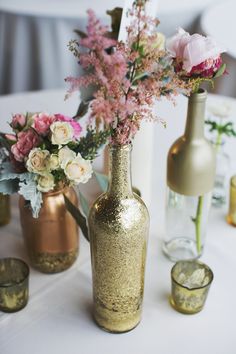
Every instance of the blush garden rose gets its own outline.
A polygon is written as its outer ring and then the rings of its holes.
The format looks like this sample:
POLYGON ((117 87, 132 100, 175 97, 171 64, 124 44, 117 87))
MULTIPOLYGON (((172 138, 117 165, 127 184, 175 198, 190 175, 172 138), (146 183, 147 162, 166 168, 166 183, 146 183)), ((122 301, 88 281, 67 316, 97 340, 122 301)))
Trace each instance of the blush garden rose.
POLYGON ((205 78, 213 78, 222 65, 223 64, 221 54, 226 51, 223 47, 216 43, 214 39, 210 37, 206 37, 199 34, 195 34, 191 35, 180 27, 176 34, 172 37, 167 39, 166 43, 166 47, 171 56, 174 60, 175 70, 189 77, 194 76, 192 75, 199 76, 205 78))

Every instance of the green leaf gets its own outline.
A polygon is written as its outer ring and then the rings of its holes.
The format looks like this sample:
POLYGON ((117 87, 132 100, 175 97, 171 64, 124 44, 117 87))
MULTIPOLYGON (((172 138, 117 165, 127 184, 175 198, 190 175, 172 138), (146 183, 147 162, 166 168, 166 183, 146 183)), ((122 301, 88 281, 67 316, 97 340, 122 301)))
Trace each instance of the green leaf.
POLYGON ((226 65, 224 62, 214 76, 214 78, 217 78, 223 75, 226 69, 226 65))
POLYGON ((88 217, 89 213, 89 205, 86 199, 83 194, 79 191, 79 197, 82 210, 86 217, 88 217))
POLYGON ((27 179, 19 183, 19 189, 18 193, 23 196, 25 200, 29 201, 31 206, 32 212, 34 218, 38 218, 42 203, 43 203, 42 194, 37 188, 37 184, 35 180, 34 179, 34 175, 30 174, 27 175, 29 175, 27 179))
POLYGON ((69 199, 64 195, 65 204, 67 209, 76 221, 82 232, 87 241, 89 241, 88 229, 86 219, 82 214, 78 208, 72 203, 71 203, 69 199))
POLYGON ((84 32, 77 29, 73 31, 75 32, 75 33, 83 39, 83 38, 87 38, 87 34, 84 32))
POLYGON ((16 178, 15 180, 8 180, 0 181, 0 193, 1 193, 5 195, 10 195, 18 192, 19 188, 19 182, 16 178))
POLYGON ((11 180, 18 179, 21 181, 25 180, 25 179, 29 178, 30 173, 26 172, 27 173, 16 173, 11 163, 9 162, 5 162, 1 164, 0 181, 7 180, 11 180))
POLYGON ((87 114, 89 106, 89 102, 90 104, 89 100, 88 102, 82 101, 79 106, 75 116, 73 118, 77 120, 78 119, 82 118, 83 116, 87 114))
POLYGON ((94 173, 98 183, 103 192, 106 192, 108 188, 108 177, 105 175, 95 171, 94 173))
POLYGON ((133 83, 144 78, 148 76, 149 75, 145 72, 143 73, 137 74, 134 78, 132 82, 133 83))

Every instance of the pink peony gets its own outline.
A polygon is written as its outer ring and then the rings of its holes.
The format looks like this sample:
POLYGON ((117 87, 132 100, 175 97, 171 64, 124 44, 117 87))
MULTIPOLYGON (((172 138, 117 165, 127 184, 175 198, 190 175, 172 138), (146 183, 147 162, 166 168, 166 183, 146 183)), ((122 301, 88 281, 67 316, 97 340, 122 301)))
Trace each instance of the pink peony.
POLYGON ((57 121, 61 121, 70 123, 70 124, 72 127, 74 131, 74 137, 75 139, 78 138, 82 130, 82 129, 81 125, 72 118, 65 116, 61 114, 55 114, 56 119, 57 121))
POLYGON ((56 119, 57 118, 53 115, 48 115, 50 114, 46 113, 41 112, 43 113, 38 113, 33 115, 32 120, 33 118, 33 123, 32 127, 36 130, 37 133, 44 136, 48 134, 50 130, 50 126, 56 119))
POLYGON ((22 132, 20 132, 17 136, 17 142, 11 147, 11 151, 16 161, 22 162, 23 161, 25 157, 27 157, 29 153, 34 147, 38 146, 40 141, 39 137, 33 129, 29 129, 29 130, 22 132))
POLYGON ((203 63, 206 63, 207 67, 205 65, 202 67, 202 71, 212 69, 208 66, 211 61, 214 66, 214 61, 219 59, 221 53, 226 52, 223 48, 216 43, 214 39, 210 37, 206 37, 198 34, 191 35, 185 31, 181 27, 177 33, 172 37, 168 39, 166 43, 167 49, 172 57, 182 64, 179 68, 183 69, 186 73, 190 73, 193 68, 203 63))
POLYGON ((12 119, 11 126, 13 129, 19 129, 23 128, 26 124, 26 116, 22 114, 17 114, 13 115, 12 119))

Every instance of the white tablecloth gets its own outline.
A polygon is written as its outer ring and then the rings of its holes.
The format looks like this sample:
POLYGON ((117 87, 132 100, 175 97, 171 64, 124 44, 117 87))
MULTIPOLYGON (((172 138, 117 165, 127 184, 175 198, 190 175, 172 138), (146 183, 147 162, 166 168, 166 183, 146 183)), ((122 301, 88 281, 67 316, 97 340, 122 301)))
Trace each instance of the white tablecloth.
MULTIPOLYGON (((105 15, 107 9, 112 9, 116 6, 123 6, 124 0, 94 0, 91 2, 84 0, 43 0, 38 1, 32 0, 0 0, 0 94, 31 90, 64 87, 64 78, 69 75, 76 75, 79 70, 76 60, 73 56, 67 49, 67 45, 70 39, 78 37, 72 31, 77 28, 84 29, 86 22, 86 9, 90 7, 94 9, 99 17, 106 23, 109 24, 109 17, 105 15)), ((195 1, 186 0, 179 2, 172 0, 158 0, 160 10, 158 15, 161 21, 160 30, 167 35, 173 34, 177 26, 182 26, 189 30, 193 29, 196 21, 202 10, 209 4, 216 0, 203 0, 195 1)))
MULTIPOLYGON (((0 313, 0 354, 6 354, 86 354, 128 354, 132 353, 141 354, 145 353, 152 354, 235 354, 236 343, 235 328, 236 309, 235 304, 236 230, 225 222, 226 209, 212 210, 210 220, 205 251, 202 259, 213 269, 215 277, 204 310, 197 315, 183 315, 173 310, 168 303, 168 296, 170 292, 170 270, 172 265, 161 252, 161 245, 164 229, 166 154, 173 140, 182 133, 186 114, 186 98, 180 97, 176 108, 164 101, 158 105, 160 115, 167 120, 167 130, 157 124, 155 128, 155 140, 153 165, 152 202, 150 210, 151 224, 147 263, 143 314, 143 318, 139 326, 131 332, 121 335, 108 334, 97 327, 91 319, 92 291, 89 250, 87 242, 81 237, 81 251, 77 262, 69 271, 55 275, 44 275, 32 269, 30 279, 30 298, 28 306, 23 310, 14 314, 0 313)), ((7 126, 2 122, 7 120, 12 111, 25 111, 26 107, 30 110, 47 110, 51 112, 60 111, 72 115, 77 104, 76 98, 63 103, 63 91, 49 91, 29 94, 7 96, 0 99, 1 128, 7 126)), ((28 261, 21 236, 17 206, 15 197, 13 203, 13 216, 11 224, 0 229, 0 257, 13 256, 20 257, 28 261)), ((232 115, 236 116, 236 100, 210 95, 208 105, 227 101, 232 107, 232 115)), ((232 161, 230 174, 236 171, 235 141, 231 139, 227 144, 227 150, 231 155, 232 161)), ((145 167, 145 161, 140 161, 141 164, 145 167)), ((95 191, 91 186, 90 191, 95 191)))

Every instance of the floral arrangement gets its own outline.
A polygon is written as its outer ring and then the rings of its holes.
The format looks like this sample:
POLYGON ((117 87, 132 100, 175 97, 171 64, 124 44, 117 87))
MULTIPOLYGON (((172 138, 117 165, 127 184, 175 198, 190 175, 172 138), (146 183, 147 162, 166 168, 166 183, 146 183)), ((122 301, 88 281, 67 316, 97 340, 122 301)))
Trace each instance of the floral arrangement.
POLYGON ((128 12, 131 22, 127 30, 127 39, 126 43, 108 37, 108 28, 100 23, 92 10, 88 10, 88 20, 87 31, 79 41, 74 40, 70 42, 69 47, 85 71, 84 75, 78 78, 68 77, 65 81, 70 84, 67 96, 68 97, 75 91, 85 87, 94 87, 93 98, 90 104, 90 120, 95 120, 98 126, 108 131, 111 143, 120 144, 126 144, 131 141, 140 127, 141 121, 145 119, 155 119, 152 108, 155 102, 163 96, 171 98, 182 92, 187 94, 191 88, 191 83, 181 79, 174 69, 170 55, 164 48, 164 36, 156 31, 159 21, 146 15, 145 10, 146 1, 136 0, 128 12))
POLYGON ((173 60, 173 66, 180 79, 187 82, 192 81, 192 92, 198 91, 200 84, 205 81, 209 81, 213 86, 213 80, 226 72, 226 65, 223 61, 221 55, 226 50, 216 43, 214 39, 210 37, 206 37, 199 34, 195 34, 191 35, 183 29, 179 28, 176 34, 172 37, 167 39, 166 44, 166 48, 173 60))
POLYGON ((34 216, 37 217, 42 203, 42 193, 48 192, 68 185, 77 185, 81 183, 86 183, 90 178, 92 174, 92 166, 91 162, 96 156, 99 148, 105 143, 107 138, 106 133, 102 132, 97 132, 89 126, 84 137, 82 134, 82 128, 80 124, 72 118, 59 114, 50 114, 43 112, 38 113, 14 114, 10 125, 14 134, 1 134, 1 142, 7 151, 5 161, 2 165, 0 176, 0 193, 9 194, 16 192, 23 195, 26 200, 30 202, 34 216))

